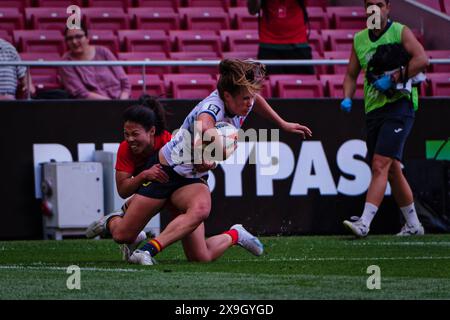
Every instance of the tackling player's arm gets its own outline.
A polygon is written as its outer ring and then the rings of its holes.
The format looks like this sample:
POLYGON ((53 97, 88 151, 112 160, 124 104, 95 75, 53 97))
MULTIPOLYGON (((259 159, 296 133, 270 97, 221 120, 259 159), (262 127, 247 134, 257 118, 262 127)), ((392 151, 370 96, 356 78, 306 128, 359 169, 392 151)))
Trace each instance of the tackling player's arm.
MULTIPOLYGON (((413 33, 409 28, 405 26, 402 32, 402 43, 405 49, 411 56, 411 60, 409 61, 407 73, 408 78, 411 78, 415 76, 419 73, 425 70, 429 64, 429 60, 425 51, 421 44, 416 38, 413 33)), ((400 74, 397 74, 396 79, 398 82, 400 74)))
POLYGON ((357 79, 361 70, 361 66, 357 57, 356 54, 354 47, 352 46, 351 54, 348 65, 346 75, 345 75, 343 87, 344 91, 344 97, 350 99, 352 99, 356 90, 357 84, 357 79))
MULTIPOLYGON (((215 128, 216 120, 210 113, 204 112, 197 117, 197 124, 202 126, 198 128, 202 134, 202 143, 208 144, 214 141, 215 137, 214 136, 215 130, 210 130, 215 128)), ((217 163, 213 161, 209 161, 202 158, 203 163, 195 165, 195 169, 199 172, 204 172, 215 169, 217 165, 217 163)))
POLYGON ((288 132, 300 134, 303 138, 312 136, 312 132, 309 128, 298 123, 294 123, 288 122, 281 118, 273 109, 267 102, 263 97, 256 93, 253 109, 255 112, 264 118, 271 121, 283 130, 288 132))
POLYGON ((157 164, 148 169, 141 172, 135 177, 130 173, 124 171, 120 171, 116 170, 116 184, 119 195, 124 199, 129 197, 134 194, 143 183, 150 181, 157 181, 162 183, 166 183, 170 180, 168 176, 159 164, 157 164))

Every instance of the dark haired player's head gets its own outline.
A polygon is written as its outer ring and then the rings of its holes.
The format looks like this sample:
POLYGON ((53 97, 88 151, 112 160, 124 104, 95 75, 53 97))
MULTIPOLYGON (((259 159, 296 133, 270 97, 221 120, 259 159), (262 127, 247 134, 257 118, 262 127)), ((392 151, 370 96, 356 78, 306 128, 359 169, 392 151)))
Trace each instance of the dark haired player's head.
POLYGON ((152 127, 155 127, 155 134, 158 135, 166 129, 166 119, 165 112, 163 107, 156 97, 153 97, 149 95, 142 95, 139 99, 138 104, 133 105, 129 107, 124 111, 123 116, 124 123, 128 121, 133 122, 140 125, 148 132, 152 127))

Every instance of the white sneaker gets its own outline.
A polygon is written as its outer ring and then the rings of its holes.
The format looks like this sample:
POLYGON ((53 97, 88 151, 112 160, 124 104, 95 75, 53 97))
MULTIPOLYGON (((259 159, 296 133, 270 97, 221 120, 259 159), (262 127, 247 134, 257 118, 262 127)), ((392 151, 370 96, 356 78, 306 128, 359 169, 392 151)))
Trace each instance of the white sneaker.
POLYGON ((128 260, 129 263, 141 265, 152 265, 156 264, 156 262, 153 257, 152 257, 148 251, 144 251, 137 249, 131 255, 128 260))
POLYGON ((415 226, 411 226, 406 223, 402 228, 400 232, 396 235, 399 236, 408 236, 419 235, 423 235, 425 234, 423 226, 420 224, 415 226))
POLYGON ((121 244, 120 247, 122 254, 122 259, 125 261, 129 261, 129 259, 132 254, 136 249, 140 243, 146 239, 147 239, 147 235, 146 234, 144 231, 141 231, 135 240, 132 244, 121 244))
POLYGON ((347 220, 343 221, 344 226, 349 229, 352 233, 358 237, 362 238, 367 236, 369 232, 369 227, 365 225, 359 217, 351 217, 352 222, 347 220))
POLYGON ((102 217, 98 220, 91 223, 86 230, 85 234, 87 238, 93 238, 97 236, 105 236, 108 232, 107 227, 107 223, 109 219, 115 216, 124 216, 124 212, 121 210, 114 212, 102 217))
POLYGON ((253 235, 246 230, 241 224, 236 224, 230 228, 231 230, 235 229, 238 233, 238 244, 256 256, 261 256, 264 250, 264 249, 263 245, 258 238, 253 235))

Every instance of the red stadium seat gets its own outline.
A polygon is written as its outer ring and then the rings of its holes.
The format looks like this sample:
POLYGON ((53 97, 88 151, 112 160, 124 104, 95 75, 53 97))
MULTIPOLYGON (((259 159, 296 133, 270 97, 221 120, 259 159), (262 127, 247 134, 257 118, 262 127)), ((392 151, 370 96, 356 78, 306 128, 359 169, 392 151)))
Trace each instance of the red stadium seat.
MULTIPOLYGON (((52 53, 48 52, 46 53, 42 52, 44 53, 21 53, 20 56, 23 61, 59 61, 61 60, 61 56, 56 53, 52 53)), ((53 67, 31 67, 30 70, 32 76, 39 75, 49 75, 55 77, 57 76, 58 72, 57 68, 53 67)))
POLYGON ((221 40, 224 46, 225 51, 236 51, 253 52, 257 54, 259 42, 259 36, 257 30, 221 30, 220 33, 221 40))
POLYGON ((278 82, 281 81, 287 80, 295 82, 308 81, 312 80, 316 80, 318 79, 316 75, 288 74, 275 74, 269 76, 269 83, 272 89, 273 95, 279 97, 280 95, 280 91, 278 91, 278 82))
POLYGON ((420 0, 417 2, 419 2, 429 7, 438 11, 441 11, 440 2, 440 0, 420 0))
MULTIPOLYGON (((450 59, 450 50, 428 50, 427 53, 430 59, 450 59)), ((431 71, 437 73, 450 72, 450 64, 432 64, 430 67, 431 71)))
POLYGON ((120 50, 119 49, 119 43, 118 38, 114 34, 109 31, 105 30, 88 30, 88 35, 90 42, 90 44, 102 46, 106 47, 113 53, 117 56, 117 54, 120 50))
POLYGON ((320 7, 307 7, 307 10, 311 29, 316 30, 328 29, 329 27, 329 19, 327 13, 320 7))
POLYGON ((427 74, 428 82, 431 84, 430 87, 429 95, 434 96, 450 97, 450 73, 429 73, 431 74, 427 74))
POLYGON ((81 7, 83 4, 83 0, 35 0, 35 6, 38 7, 47 8, 58 7, 62 7, 66 8, 71 5, 76 5, 81 7))
POLYGON ((164 87, 163 82, 158 75, 146 75, 144 79, 142 75, 132 74, 128 74, 128 78, 131 85, 131 99, 138 99, 143 93, 159 97, 165 95, 165 91, 164 87))
POLYGON ((312 80, 302 80, 279 80, 276 86, 279 98, 291 99, 304 98, 318 98, 323 97, 323 88, 321 83, 318 79, 312 80))
POLYGON ((317 51, 319 54, 323 54, 325 48, 324 41, 324 40, 321 34, 316 30, 311 30, 310 33, 309 39, 308 41, 313 51, 317 51))
POLYGON ((182 6, 181 5, 182 0, 136 0, 136 3, 137 7, 153 7, 151 8, 158 7, 171 7, 175 9, 176 9, 182 6))
MULTIPOLYGON (((324 57, 325 59, 336 60, 346 59, 347 61, 350 57, 350 52, 348 51, 332 51, 330 52, 326 52, 324 53, 324 57)), ((345 74, 347 70, 347 65, 333 65, 328 68, 329 73, 336 74, 345 74)))
MULTIPOLYGON (((340 75, 320 75, 320 79, 323 85, 327 90, 327 96, 334 98, 343 98, 343 88, 344 74, 340 75)), ((364 98, 364 75, 360 75, 357 80, 357 87, 354 98, 364 98)))
POLYGON ((199 95, 198 92, 204 95, 203 97, 195 97, 198 98, 203 98, 210 94, 209 93, 214 90, 216 85, 213 75, 209 74, 164 74, 163 79, 164 83, 169 93, 169 96, 174 98, 179 95, 179 92, 173 92, 178 89, 178 85, 174 87, 173 83, 182 84, 181 89, 183 91, 189 91, 186 93, 190 94, 195 93, 199 95), (195 92, 195 85, 199 85, 199 91, 195 92), (213 83, 214 88, 211 90, 210 85, 213 83))
POLYGON ((132 0, 87 0, 87 5, 90 7, 107 7, 118 8, 122 8, 126 10, 128 7, 132 7, 132 0))
POLYGON ((12 38, 6 30, 0 30, 0 39, 2 39, 10 43, 12 43, 13 39, 12 38))
POLYGON ((217 7, 199 8, 193 7, 195 8, 179 8, 178 12, 182 18, 185 22, 186 29, 191 30, 213 30, 217 31, 230 28, 229 16, 221 7, 217 7))
POLYGON ((231 2, 231 6, 234 7, 246 7, 247 5, 247 1, 249 0, 232 0, 231 2))
POLYGON ((353 45, 354 34, 359 30, 322 30, 322 35, 325 42, 329 42, 328 48, 332 51, 348 51, 349 53, 353 45))
POLYGON ((24 8, 29 7, 31 7, 31 0, 1 0, 0 3, 0 7, 5 8, 15 8, 22 12, 24 11, 24 8))
POLYGON ((443 8, 444 10, 443 11, 449 15, 450 13, 450 0, 444 0, 443 2, 444 8, 443 8))
POLYGON ((307 3, 308 6, 315 7, 321 7, 325 9, 328 5, 328 0, 308 0, 307 3))
MULTIPOLYGON (((315 74, 323 74, 327 73, 326 70, 326 66, 322 65, 316 65, 314 66, 315 74)), ((312 59, 317 60, 321 60, 325 58, 320 54, 320 53, 316 51, 312 51, 312 59)))
POLYGON ((158 7, 154 8, 129 8, 128 12, 129 12, 130 19, 134 22, 136 29, 157 30, 176 30, 180 29, 180 18, 178 14, 174 10, 172 7, 158 7))
POLYGON ((25 8, 25 14, 27 21, 29 21, 32 28, 35 29, 45 30, 52 29, 63 31, 65 30, 68 17, 69 16, 66 11, 66 8, 61 7, 57 7, 53 8, 46 7, 44 8, 25 8))
POLYGON ((62 33, 57 30, 14 30, 13 33, 13 37, 16 44, 19 44, 19 50, 22 52, 56 52, 62 55, 65 50, 65 45, 62 33))
POLYGON ((213 91, 216 89, 216 80, 205 80, 195 81, 191 82, 191 81, 176 80, 172 82, 171 88, 172 94, 174 99, 202 99, 206 97, 213 91))
POLYGON ((230 20, 230 21, 234 28, 239 30, 248 29, 252 29, 257 30, 258 28, 258 20, 257 16, 250 15, 248 11, 247 7, 238 7, 234 8, 232 7, 228 9, 230 20))
POLYGON ((165 31, 161 30, 119 30, 118 33, 120 42, 124 45, 125 51, 134 52, 161 52, 168 53, 171 49, 171 44, 168 36, 165 31))
POLYGON ((257 59, 257 52, 253 52, 235 51, 231 51, 229 52, 223 52, 222 54, 222 58, 225 59, 253 59, 253 60, 257 59))
POLYGON ((83 12, 86 23, 88 29, 105 30, 110 30, 129 29, 129 20, 128 15, 126 15, 122 8, 84 8, 82 12, 83 12))
POLYGON ((186 7, 221 7, 227 10, 230 6, 230 0, 186 0, 186 7))
POLYGON ((357 29, 361 30, 367 27, 367 18, 365 10, 362 6, 360 7, 329 7, 326 9, 329 17, 332 23, 332 27, 336 29, 357 29))
POLYGON ((172 42, 176 44, 177 51, 183 51, 200 52, 213 51, 221 54, 221 45, 219 36, 213 31, 205 30, 195 30, 197 31, 189 30, 177 30, 175 31, 169 31, 169 36, 172 42))
MULTIPOLYGON (((162 52, 123 52, 118 54, 118 59, 126 61, 142 61, 163 60, 167 60, 167 54, 162 52)), ((146 66, 145 69, 146 74, 158 74, 171 73, 171 67, 167 66, 146 66)), ((142 74, 143 70, 143 66, 127 66, 125 71, 129 74, 142 74)))
POLYGON ((61 89, 62 87, 61 83, 59 81, 58 77, 57 77, 53 75, 33 75, 32 77, 32 81, 37 91, 48 90, 61 89))
MULTIPOLYGON (((209 51, 207 52, 171 52, 169 55, 170 59, 177 60, 195 60, 199 61, 212 60, 220 60, 220 56, 215 52, 209 51)), ((214 74, 218 73, 218 66, 209 67, 211 66, 179 66, 175 68, 180 73, 197 73, 210 74, 214 74)))
MULTIPOLYGON (((0 7, 0 30, 4 30, 10 32, 14 30, 23 29, 25 25, 22 13, 16 8, 6 8, 0 7)), ((0 2, 0 6, 2 5, 0 2)))

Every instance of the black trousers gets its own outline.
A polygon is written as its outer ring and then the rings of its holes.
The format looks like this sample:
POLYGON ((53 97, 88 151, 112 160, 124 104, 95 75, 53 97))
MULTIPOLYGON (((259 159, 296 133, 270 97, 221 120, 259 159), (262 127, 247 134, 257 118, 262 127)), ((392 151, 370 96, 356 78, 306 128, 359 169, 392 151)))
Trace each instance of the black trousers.
MULTIPOLYGON (((312 59, 311 47, 309 45, 305 46, 298 46, 294 45, 290 48, 285 48, 285 46, 279 49, 277 48, 268 48, 260 45, 258 53, 258 59, 263 60, 303 60, 312 59)), ((267 66, 267 74, 314 74, 314 66, 267 66)))

